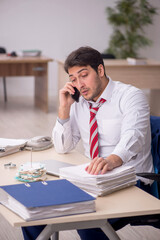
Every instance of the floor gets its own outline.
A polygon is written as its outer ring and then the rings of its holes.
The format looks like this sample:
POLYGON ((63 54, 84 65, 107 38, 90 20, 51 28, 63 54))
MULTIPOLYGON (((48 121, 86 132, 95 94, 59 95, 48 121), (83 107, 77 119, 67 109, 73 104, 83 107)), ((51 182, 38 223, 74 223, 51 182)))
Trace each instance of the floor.
MULTIPOLYGON (((1 138, 31 138, 36 136, 40 136, 44 135, 51 136, 52 130, 56 120, 57 112, 57 104, 54 99, 49 102, 49 113, 46 114, 39 110, 34 108, 33 98, 14 98, 8 97, 8 102, 5 104, 1 95, 0 100, 0 114, 1 118, 0 123, 1 138)), ((121 240, 160 240, 160 229, 158 229, 148 226, 130 227, 132 226, 128 225, 117 232, 121 240)), ((13 228, 0 214, 0 240, 23 240, 22 234, 20 228, 13 228)), ((60 232, 60 240, 78 240, 80 239, 76 231, 74 230, 72 231, 68 231, 60 232)), ((81 145, 77 149, 81 152, 81 145)))

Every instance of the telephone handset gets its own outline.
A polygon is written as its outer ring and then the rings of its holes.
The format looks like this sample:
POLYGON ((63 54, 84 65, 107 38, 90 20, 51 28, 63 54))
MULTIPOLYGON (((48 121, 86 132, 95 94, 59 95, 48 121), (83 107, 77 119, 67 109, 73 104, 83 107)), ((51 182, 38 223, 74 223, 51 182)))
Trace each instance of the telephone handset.
POLYGON ((80 93, 76 87, 74 87, 75 93, 72 95, 71 95, 73 99, 77 102, 79 102, 80 93))

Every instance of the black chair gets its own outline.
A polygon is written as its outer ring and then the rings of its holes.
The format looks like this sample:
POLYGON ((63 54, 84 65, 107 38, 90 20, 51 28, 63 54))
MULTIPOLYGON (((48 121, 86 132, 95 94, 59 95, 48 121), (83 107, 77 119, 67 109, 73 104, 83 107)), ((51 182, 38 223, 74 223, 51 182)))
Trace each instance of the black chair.
MULTIPOLYGON (((7 78, 3 77, 3 82, 4 96, 4 101, 7 102, 7 94, 6 83, 6 79, 7 78)), ((6 49, 2 47, 0 47, 0 54, 6 54, 6 49)))

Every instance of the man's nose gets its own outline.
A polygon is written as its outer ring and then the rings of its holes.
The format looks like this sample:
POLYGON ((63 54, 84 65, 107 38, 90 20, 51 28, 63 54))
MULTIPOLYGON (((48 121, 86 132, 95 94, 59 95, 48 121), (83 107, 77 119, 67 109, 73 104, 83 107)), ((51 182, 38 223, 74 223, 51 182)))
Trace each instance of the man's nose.
POLYGON ((84 83, 82 79, 80 77, 78 80, 78 88, 81 89, 84 85, 84 83))

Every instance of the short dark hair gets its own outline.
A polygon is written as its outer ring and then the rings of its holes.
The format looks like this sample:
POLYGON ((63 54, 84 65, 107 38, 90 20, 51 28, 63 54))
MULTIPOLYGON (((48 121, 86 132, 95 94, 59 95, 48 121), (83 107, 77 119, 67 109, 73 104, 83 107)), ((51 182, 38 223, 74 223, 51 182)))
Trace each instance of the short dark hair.
POLYGON ((85 66, 90 65, 97 73, 98 71, 98 67, 101 63, 103 65, 104 71, 105 73, 105 69, 103 59, 100 52, 97 51, 97 50, 90 47, 81 47, 76 50, 70 53, 66 60, 64 64, 64 68, 67 73, 68 73, 68 69, 75 66, 85 66))

